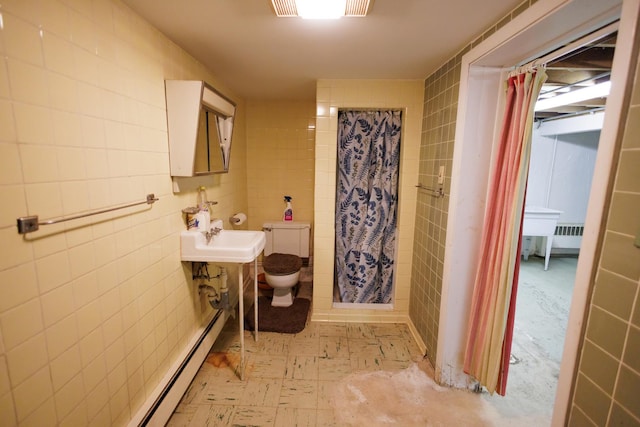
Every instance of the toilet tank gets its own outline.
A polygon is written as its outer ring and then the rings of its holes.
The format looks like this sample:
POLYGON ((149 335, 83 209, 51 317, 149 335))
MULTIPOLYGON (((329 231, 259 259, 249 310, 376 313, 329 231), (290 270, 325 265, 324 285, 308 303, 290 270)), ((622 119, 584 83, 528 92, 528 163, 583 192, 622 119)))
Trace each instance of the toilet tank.
POLYGON ((275 221, 262 224, 266 237, 266 241, 264 251, 265 256, 275 253, 293 254, 303 258, 309 258, 310 227, 309 223, 293 221, 289 222, 279 221, 275 221))

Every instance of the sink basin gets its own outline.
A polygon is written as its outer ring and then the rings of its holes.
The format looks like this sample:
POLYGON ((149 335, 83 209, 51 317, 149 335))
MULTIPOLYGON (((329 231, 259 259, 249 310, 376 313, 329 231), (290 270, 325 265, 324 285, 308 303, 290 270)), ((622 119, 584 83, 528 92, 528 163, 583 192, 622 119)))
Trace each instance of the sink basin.
POLYGON ((203 232, 194 230, 181 231, 181 261, 209 262, 244 263, 253 261, 264 249, 266 239, 264 231, 230 230, 221 230, 218 234, 213 236, 208 243, 203 232))

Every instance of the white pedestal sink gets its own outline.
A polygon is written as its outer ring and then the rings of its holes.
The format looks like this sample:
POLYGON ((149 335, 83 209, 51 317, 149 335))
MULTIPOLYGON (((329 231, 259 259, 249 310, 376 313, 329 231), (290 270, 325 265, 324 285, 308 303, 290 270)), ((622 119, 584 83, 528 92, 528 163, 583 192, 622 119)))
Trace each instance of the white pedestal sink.
MULTIPOLYGON (((255 327, 253 339, 258 340, 258 299, 257 258, 264 248, 266 240, 265 233, 261 231, 231 230, 222 230, 222 221, 217 220, 211 222, 211 227, 221 229, 218 233, 212 236, 208 242, 205 233, 201 231, 189 230, 181 232, 181 261, 221 263, 235 263, 242 264, 253 261, 254 265, 254 310, 255 327)), ((241 348, 240 377, 244 381, 245 356, 244 345, 244 325, 243 274, 242 267, 239 266, 238 284, 239 288, 239 319, 241 348)))

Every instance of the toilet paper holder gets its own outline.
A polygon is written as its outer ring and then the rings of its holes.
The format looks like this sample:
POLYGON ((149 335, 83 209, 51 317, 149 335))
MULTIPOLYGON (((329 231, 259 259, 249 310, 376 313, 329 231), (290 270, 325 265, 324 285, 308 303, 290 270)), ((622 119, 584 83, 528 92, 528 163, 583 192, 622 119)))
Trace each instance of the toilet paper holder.
POLYGON ((235 214, 229 218, 229 222, 234 225, 239 225, 243 224, 246 220, 247 219, 245 214, 243 213, 237 213, 235 214))

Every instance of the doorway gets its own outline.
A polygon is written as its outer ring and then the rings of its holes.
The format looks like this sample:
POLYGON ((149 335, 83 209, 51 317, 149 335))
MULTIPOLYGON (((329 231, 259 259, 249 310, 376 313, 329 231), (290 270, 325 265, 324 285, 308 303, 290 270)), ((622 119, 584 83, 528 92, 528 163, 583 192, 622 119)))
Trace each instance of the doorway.
POLYGON ((452 224, 447 232, 436 363, 436 378, 442 383, 460 387, 469 386, 469 380, 462 371, 461 362, 473 280, 473 267, 476 263, 479 236, 468 232, 481 226, 491 158, 491 147, 477 141, 492 141, 496 122, 495 111, 499 109, 498 94, 506 69, 525 62, 551 51, 622 17, 612 73, 613 86, 607 102, 608 113, 601 134, 580 257, 576 275, 576 286, 572 300, 553 418, 553 424, 562 424, 570 397, 574 369, 581 337, 581 324, 584 316, 598 240, 598 234, 605 202, 620 117, 624 116, 624 88, 629 78, 634 33, 638 2, 634 0, 625 1, 624 6, 629 12, 621 13, 623 2, 574 1, 552 0, 537 3, 519 16, 518 20, 498 32, 463 56, 452 175, 459 179, 452 181, 448 223, 452 224))
POLYGON ((523 234, 523 246, 518 285, 512 350, 506 396, 493 403, 512 410, 532 411, 551 417, 558 378, 579 253, 585 222, 599 139, 605 112, 606 94, 579 96, 581 91, 609 83, 617 33, 607 33, 608 28, 584 39, 586 44, 579 40, 570 44, 578 47, 547 63, 546 70, 548 78, 542 89, 536 109, 526 195, 523 234), (553 234, 545 236, 545 230, 547 222, 553 234))

